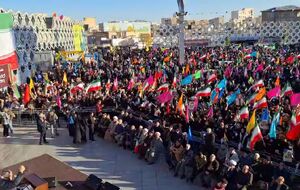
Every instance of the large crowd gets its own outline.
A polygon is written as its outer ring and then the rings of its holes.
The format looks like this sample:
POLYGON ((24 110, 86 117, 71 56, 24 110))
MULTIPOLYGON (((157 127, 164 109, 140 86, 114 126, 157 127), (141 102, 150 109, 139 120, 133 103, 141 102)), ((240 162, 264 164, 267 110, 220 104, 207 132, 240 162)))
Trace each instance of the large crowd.
POLYGON ((45 74, 38 71, 25 84, 18 87, 12 85, 6 92, 1 94, 1 113, 5 137, 13 132, 12 121, 14 117, 12 110, 30 110, 37 121, 38 130, 41 135, 40 144, 47 143, 46 130, 49 125, 52 138, 58 135, 59 120, 63 118, 67 120, 67 127, 74 143, 78 144, 96 140, 95 134, 103 138, 135 153, 139 159, 144 159, 149 165, 165 160, 174 175, 192 183, 197 179, 201 180, 201 185, 208 188, 235 190, 257 188, 276 190, 295 186, 297 182, 296 172, 300 159, 300 116, 299 101, 295 95, 300 92, 300 81, 298 51, 290 47, 242 46, 232 46, 223 48, 186 48, 185 64, 179 64, 177 48, 165 49, 157 48, 137 49, 123 48, 111 50, 104 49, 95 60, 81 60, 77 62, 69 62, 61 58, 56 61, 52 69, 45 74), (291 172, 286 167, 297 168, 291 172), (24 96, 17 97, 17 90, 24 96), (34 110, 43 110, 36 115, 34 110))

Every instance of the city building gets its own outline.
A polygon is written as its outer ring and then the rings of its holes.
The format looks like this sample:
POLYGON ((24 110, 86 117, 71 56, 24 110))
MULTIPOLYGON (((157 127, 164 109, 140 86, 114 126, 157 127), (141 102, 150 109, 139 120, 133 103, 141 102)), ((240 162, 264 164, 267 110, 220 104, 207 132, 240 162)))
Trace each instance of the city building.
POLYGON ((242 8, 244 9, 233 11, 231 13, 231 20, 235 22, 241 22, 248 18, 254 18, 254 9, 252 8, 242 8))
POLYGON ((103 47, 107 47, 112 45, 112 41, 113 40, 109 39, 109 35, 108 32, 107 32, 94 31, 87 34, 87 44, 89 48, 96 48, 103 47))
POLYGON ((98 30, 98 26, 96 20, 96 18, 89 17, 85 17, 83 20, 83 24, 86 28, 88 32, 89 31, 98 30))
POLYGON ((299 7, 291 5, 289 6, 276 7, 262 11, 262 22, 274 22, 293 21, 300 21, 300 7, 299 7))
POLYGON ((164 25, 172 25, 172 19, 170 18, 161 18, 161 24, 164 25))

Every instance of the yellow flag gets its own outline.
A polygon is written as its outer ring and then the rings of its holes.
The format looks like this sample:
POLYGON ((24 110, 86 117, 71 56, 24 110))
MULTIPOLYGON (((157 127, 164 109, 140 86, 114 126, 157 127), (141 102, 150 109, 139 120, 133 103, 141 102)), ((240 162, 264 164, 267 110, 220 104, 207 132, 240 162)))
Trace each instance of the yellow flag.
POLYGON ((256 111, 255 109, 250 119, 246 128, 247 133, 250 134, 253 128, 255 127, 256 123, 256 111))
POLYGON ((30 78, 29 86, 30 90, 31 91, 34 87, 34 83, 32 78, 30 78))
POLYGON ((66 84, 68 83, 67 79, 67 75, 65 71, 64 73, 63 78, 63 83, 66 84))

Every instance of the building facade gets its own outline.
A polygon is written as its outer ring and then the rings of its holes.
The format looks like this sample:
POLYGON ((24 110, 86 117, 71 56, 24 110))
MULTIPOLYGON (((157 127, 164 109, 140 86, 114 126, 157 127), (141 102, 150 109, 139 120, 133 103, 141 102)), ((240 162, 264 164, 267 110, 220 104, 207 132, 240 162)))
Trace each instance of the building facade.
POLYGON ((243 8, 243 9, 235 11, 232 11, 231 14, 231 20, 235 22, 241 22, 245 20, 245 19, 252 18, 250 19, 254 18, 254 9, 252 8, 243 8))

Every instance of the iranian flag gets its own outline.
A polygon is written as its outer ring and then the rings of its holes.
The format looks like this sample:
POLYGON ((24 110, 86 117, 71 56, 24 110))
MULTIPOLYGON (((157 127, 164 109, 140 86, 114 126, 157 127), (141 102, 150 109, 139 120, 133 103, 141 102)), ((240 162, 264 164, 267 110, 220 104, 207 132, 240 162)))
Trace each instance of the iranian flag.
POLYGON ((293 90, 290 84, 291 83, 287 83, 284 87, 281 92, 281 97, 285 96, 289 96, 293 94, 293 90))
POLYGON ((253 151, 256 143, 262 140, 263 138, 262 134, 258 125, 256 125, 256 126, 252 132, 252 133, 249 143, 249 147, 251 151, 253 151))
POLYGON ((170 84, 167 83, 163 84, 160 86, 159 87, 157 90, 158 91, 165 91, 169 89, 169 85, 170 84))
POLYGON ((12 14, 8 13, 0 13, 0 65, 10 64, 10 69, 14 70, 18 69, 18 60, 15 47, 14 37, 12 29, 13 23, 13 19, 12 14))
POLYGON ((297 58, 300 59, 300 54, 299 55, 298 53, 297 58))
POLYGON ((259 109, 266 108, 268 106, 266 98, 265 97, 263 98, 259 101, 254 104, 253 109, 259 109))
POLYGON ((253 85, 249 88, 249 90, 253 88, 262 87, 264 86, 264 83, 262 79, 258 81, 253 85))
POLYGON ((176 74, 173 79, 172 86, 172 87, 176 88, 176 85, 177 81, 176 74))
POLYGON ((216 80, 217 78, 218 77, 214 74, 212 74, 208 77, 207 82, 208 84, 216 80))
POLYGON ((75 86, 71 88, 70 92, 73 94, 77 93, 79 91, 83 91, 84 89, 84 84, 82 83, 80 83, 75 86))
POLYGON ((290 140, 297 140, 300 136, 300 110, 293 112, 290 123, 290 128, 286 135, 287 139, 290 140))
POLYGON ((249 117, 249 112, 248 107, 243 107, 239 112, 239 113, 238 115, 240 119, 248 119, 249 117))
POLYGON ((207 97, 211 95, 211 88, 209 87, 206 88, 197 92, 195 96, 198 97, 207 97))
POLYGON ((248 98, 247 103, 249 104, 253 104, 255 101, 257 94, 258 93, 254 93, 251 97, 248 98))
POLYGON ((87 92, 92 92, 101 90, 102 86, 101 88, 101 81, 100 80, 96 80, 92 82, 87 86, 86 91, 87 92))
POLYGON ((244 58, 246 59, 250 59, 252 57, 251 54, 247 54, 244 58))

